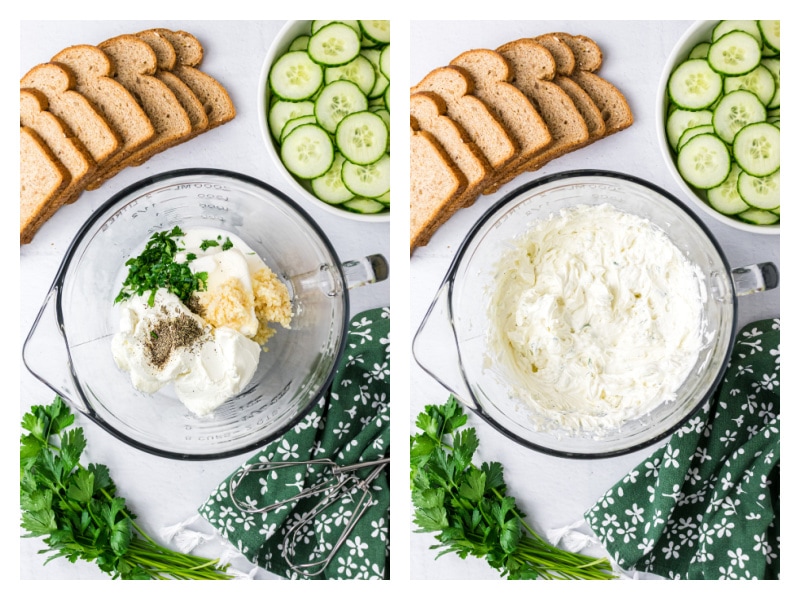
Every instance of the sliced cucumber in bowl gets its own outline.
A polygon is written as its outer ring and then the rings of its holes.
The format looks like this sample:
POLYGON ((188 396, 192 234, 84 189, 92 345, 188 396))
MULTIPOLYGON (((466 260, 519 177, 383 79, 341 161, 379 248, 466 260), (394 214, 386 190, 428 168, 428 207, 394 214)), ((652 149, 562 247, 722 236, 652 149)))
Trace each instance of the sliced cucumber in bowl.
POLYGON ((700 200, 728 218, 753 225, 777 225, 780 220, 780 77, 779 22, 741 21, 720 21, 713 27, 705 22, 689 39, 683 58, 678 58, 665 81, 664 140, 671 150, 677 173, 700 200), (765 28, 778 36, 772 45, 766 42, 765 28), (696 34, 700 31, 708 32, 704 38, 696 34))
POLYGON ((271 61, 267 77, 271 101, 267 110, 267 126, 283 166, 304 191, 325 203, 347 211, 365 214, 389 213, 389 205, 389 86, 390 55, 389 21, 358 21, 319 20, 307 22, 307 29, 296 27, 288 50, 271 61))

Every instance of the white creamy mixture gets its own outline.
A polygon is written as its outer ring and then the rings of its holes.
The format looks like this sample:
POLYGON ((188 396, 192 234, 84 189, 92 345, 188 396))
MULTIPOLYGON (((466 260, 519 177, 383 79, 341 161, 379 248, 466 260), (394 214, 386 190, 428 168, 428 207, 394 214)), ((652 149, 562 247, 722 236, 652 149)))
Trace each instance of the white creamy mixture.
POLYGON ((531 406, 534 422, 543 428, 596 433, 616 427, 672 399, 698 358, 704 329, 702 307, 704 295, 701 271, 687 260, 663 232, 645 219, 603 205, 579 206, 534 224, 496 264, 495 288, 489 310, 490 350, 495 362, 513 383, 513 392, 531 406))
POLYGON ((195 314, 175 295, 162 288, 157 291, 153 307, 148 305, 148 294, 132 297, 120 304, 120 329, 112 341, 112 351, 117 367, 129 372, 135 389, 152 394, 172 381, 177 396, 189 410, 199 416, 208 415, 225 401, 241 392, 254 377, 264 343, 276 332, 268 324, 276 322, 289 329, 292 314, 288 290, 260 258, 238 237, 217 229, 201 228, 186 231, 179 243, 186 249, 175 258, 175 262, 184 262, 189 254, 197 255, 189 264, 192 272, 207 272, 206 289, 194 295, 193 306, 200 314, 195 314), (160 337, 166 342, 168 333, 170 338, 180 340, 166 348, 154 349, 160 337), (218 241, 218 245, 202 249, 202 243, 208 240, 218 241), (233 247, 223 245, 229 239, 233 247))

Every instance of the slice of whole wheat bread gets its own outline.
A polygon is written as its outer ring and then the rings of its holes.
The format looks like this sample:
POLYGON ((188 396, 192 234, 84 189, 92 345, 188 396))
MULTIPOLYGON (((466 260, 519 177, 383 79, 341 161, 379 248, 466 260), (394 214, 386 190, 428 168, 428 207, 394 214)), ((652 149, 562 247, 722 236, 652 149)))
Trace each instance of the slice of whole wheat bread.
POLYGON ((48 110, 58 117, 68 128, 72 135, 78 138, 91 155, 96 164, 100 166, 112 158, 121 147, 119 136, 111 126, 86 97, 75 89, 76 82, 72 74, 63 67, 53 63, 44 63, 34 67, 20 79, 20 88, 32 88, 42 93, 47 100, 48 110))
POLYGON ((41 217, 48 212, 50 203, 61 195, 69 182, 70 176, 68 171, 34 130, 20 125, 20 244, 29 243, 38 229, 46 221, 41 217))
POLYGON ((487 186, 494 182, 517 153, 517 144, 483 101, 473 94, 473 86, 471 78, 461 69, 451 66, 435 68, 429 73, 415 86, 411 89, 411 94, 424 91, 430 92, 441 98, 446 107, 446 115, 464 129, 473 143, 478 147, 493 169, 487 186))
POLYGON ((209 120, 202 103, 192 89, 172 71, 177 63, 177 55, 173 46, 165 37, 152 30, 148 30, 135 34, 141 39, 148 43, 155 53, 157 58, 157 67, 156 76, 170 88, 181 103, 188 115, 192 126, 191 138, 208 129, 209 120))
POLYGON ((626 98, 617 87, 596 73, 602 63, 603 57, 601 50, 594 40, 585 36, 577 36, 562 32, 551 34, 569 46, 575 56, 575 69, 569 76, 590 96, 602 114, 605 125, 605 137, 631 126, 634 120, 632 112, 626 98))
POLYGON ((538 36, 533 39, 548 49, 556 62, 556 75, 553 81, 569 95, 578 109, 587 125, 590 141, 602 138, 605 134, 605 123, 602 113, 590 96, 583 88, 570 78, 576 67, 575 57, 569 45, 551 33, 538 36))
POLYGON ((191 123, 187 114, 180 102, 168 86, 155 76, 157 69, 157 57, 151 47, 138 37, 128 34, 123 34, 102 42, 97 46, 109 56, 115 66, 115 79, 122 85, 136 98, 155 129, 155 133, 149 142, 129 155, 111 169, 103 173, 103 180, 107 179, 126 167, 140 164, 155 155, 182 142, 190 137, 192 133, 191 123))
POLYGON ((411 116, 416 122, 419 130, 429 131, 466 178, 466 185, 464 190, 454 203, 461 207, 467 207, 474 203, 491 178, 491 167, 476 144, 471 140, 466 132, 461 126, 446 115, 446 105, 440 97, 430 92, 419 92, 410 95, 409 103, 411 116))
POLYGON ((553 138, 545 122, 529 99, 513 83, 515 75, 509 63, 497 52, 487 49, 474 49, 462 53, 452 60, 449 65, 463 69, 471 78, 474 86, 474 94, 490 108, 516 143, 518 148, 517 154, 492 185, 488 186, 484 193, 491 193, 530 167, 541 152, 551 144, 553 138))
POLYGON ((91 156, 78 139, 73 136, 60 119, 48 111, 46 97, 38 91, 31 89, 20 89, 20 125, 33 130, 49 148, 67 170, 70 177, 69 182, 58 198, 53 198, 39 215, 40 219, 47 220, 63 204, 73 202, 82 192, 86 184, 94 174, 96 166, 91 156))
POLYGON ((422 245, 426 245, 431 236, 446 219, 456 210, 453 200, 461 194, 466 185, 466 179, 432 135, 426 131, 419 130, 412 116, 410 130, 410 252, 422 245))
POLYGON ((155 129, 148 116, 128 89, 114 78, 116 66, 105 52, 95 46, 84 44, 68 47, 56 54, 51 61, 70 71, 75 78, 77 90, 93 103, 95 107, 115 130, 122 143, 120 151, 113 157, 101 165, 95 180, 87 185, 87 189, 95 189, 115 167, 154 138, 155 129))
POLYGON ((497 52, 509 62, 515 73, 514 85, 522 91, 534 105, 542 116, 553 138, 551 145, 540 152, 528 170, 536 170, 551 160, 582 147, 588 143, 589 137, 588 129, 585 121, 569 96, 563 89, 553 82, 556 72, 556 66, 554 58, 546 48, 531 39, 520 39, 508 43, 498 48, 497 52))
POLYGON ((226 88, 216 79, 199 68, 204 56, 204 48, 197 38, 190 33, 180 30, 175 31, 164 28, 158 28, 147 31, 152 31, 168 40, 175 50, 177 60, 172 70, 185 84, 189 86, 204 106, 208 119, 208 128, 212 129, 230 121, 236 116, 236 110, 233 102, 226 88))
POLYGON ((572 52, 575 60, 575 69, 584 71, 597 72, 603 64, 603 53, 601 49, 594 40, 584 35, 575 35, 563 32, 555 32, 550 34, 561 40, 568 46, 572 52))

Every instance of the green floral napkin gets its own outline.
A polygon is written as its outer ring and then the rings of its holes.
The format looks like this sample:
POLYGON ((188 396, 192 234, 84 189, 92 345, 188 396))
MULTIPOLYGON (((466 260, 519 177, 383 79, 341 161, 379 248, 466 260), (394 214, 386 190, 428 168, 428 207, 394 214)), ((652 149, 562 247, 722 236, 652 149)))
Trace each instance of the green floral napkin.
MULTIPOLYGON (((289 578, 328 579, 380 579, 388 576, 389 469, 386 465, 362 468, 352 472, 361 482, 373 475, 366 497, 361 488, 348 484, 351 494, 317 494, 266 512, 250 512, 240 507, 264 507, 324 483, 331 477, 331 469, 325 465, 295 466, 267 471, 251 470, 239 481, 239 470, 222 482, 199 509, 199 513, 225 538, 252 562, 275 574, 289 578), (336 545, 363 498, 368 506, 337 550, 336 545), (317 567, 302 569, 300 573, 292 569, 283 555, 288 540, 290 561, 296 566, 313 562, 317 567), (236 483, 235 502, 230 493, 231 480, 236 483), (321 562, 330 555, 332 559, 326 565, 321 562), (323 505, 324 509, 311 517, 323 505)), ((390 437, 389 422, 390 312, 388 308, 368 310, 355 316, 349 324, 345 353, 329 392, 299 424, 249 459, 244 466, 276 461, 291 462, 331 458, 340 467, 389 457, 390 437)))
POLYGON ((756 321, 739 332, 724 379, 713 398, 699 414, 673 435, 669 442, 631 471, 585 513, 586 520, 620 568, 653 573, 672 579, 778 579, 780 574, 779 499, 780 425, 780 323, 778 319, 756 321))

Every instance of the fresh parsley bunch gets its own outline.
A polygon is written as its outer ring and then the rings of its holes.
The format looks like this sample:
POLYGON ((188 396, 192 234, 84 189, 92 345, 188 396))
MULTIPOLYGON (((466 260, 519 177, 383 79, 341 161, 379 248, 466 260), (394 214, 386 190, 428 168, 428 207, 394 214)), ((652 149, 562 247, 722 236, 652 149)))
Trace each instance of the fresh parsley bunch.
POLYGON ((411 489, 416 531, 434 533, 438 544, 430 548, 440 551, 437 557, 452 552, 463 558, 472 556, 485 559, 490 566, 509 579, 585 579, 598 580, 615 579, 609 561, 563 550, 552 545, 539 536, 524 520, 525 515, 518 509, 515 499, 507 494, 502 465, 496 462, 475 466, 472 461, 479 442, 474 428, 465 428, 467 417, 457 400, 452 395, 443 406, 427 406, 417 417, 416 424, 420 432, 411 437, 411 489))
POLYGON ((92 562, 114 579, 180 579, 215 580, 232 578, 215 560, 183 554, 158 545, 135 523, 135 515, 128 510, 124 499, 116 495, 116 489, 107 467, 99 464, 80 465, 80 459, 87 443, 82 428, 73 427, 74 417, 62 399, 57 396, 51 406, 34 406, 22 417, 22 428, 29 433, 21 435, 20 462, 20 507, 22 512, 21 525, 28 533, 25 537, 42 537, 47 547, 39 553, 51 553, 45 563, 62 556, 74 564, 77 560, 92 562))

